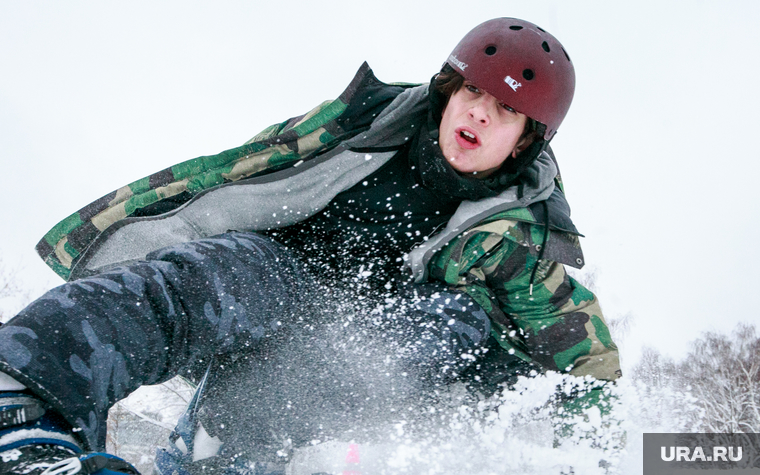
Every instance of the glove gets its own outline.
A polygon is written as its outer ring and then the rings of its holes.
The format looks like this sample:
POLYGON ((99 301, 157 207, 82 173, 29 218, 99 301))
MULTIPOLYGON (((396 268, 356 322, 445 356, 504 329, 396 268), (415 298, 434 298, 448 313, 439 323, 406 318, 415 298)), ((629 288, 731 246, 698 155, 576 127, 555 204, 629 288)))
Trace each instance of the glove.
POLYGON ((25 389, 17 391, 0 391, 0 456, 3 474, 48 475, 113 475, 122 474, 139 475, 138 471, 131 465, 119 458, 108 454, 98 453, 83 453, 68 423, 57 413, 25 389))

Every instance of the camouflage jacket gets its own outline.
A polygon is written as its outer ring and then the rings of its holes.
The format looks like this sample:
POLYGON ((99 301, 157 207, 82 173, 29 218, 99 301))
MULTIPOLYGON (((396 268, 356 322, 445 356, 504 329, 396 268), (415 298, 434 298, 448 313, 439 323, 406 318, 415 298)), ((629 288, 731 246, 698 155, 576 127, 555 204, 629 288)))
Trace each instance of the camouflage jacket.
MULTIPOLYGON (((414 125, 427 116, 427 90, 426 86, 387 86, 376 79, 366 62, 340 97, 324 103, 304 115, 271 126, 243 145, 215 155, 189 160, 146 177, 106 195, 58 223, 37 245, 38 253, 52 269, 66 280, 87 276, 112 267, 144 258, 150 252, 172 244, 215 235, 231 229, 260 230, 289 226, 321 211, 339 193, 348 189, 385 164, 414 133, 414 125), (367 96, 367 89, 396 87, 399 95, 366 127, 351 127, 350 116, 367 96)), ((407 264, 418 282, 433 277, 470 294, 487 310, 493 321, 492 334, 507 351, 549 369, 611 380, 620 375, 618 356, 595 296, 566 274, 563 264, 580 267, 584 264, 577 232, 572 224, 554 159, 544 152, 527 174, 523 185, 506 190, 497 198, 463 203, 444 231, 410 253, 407 264)))

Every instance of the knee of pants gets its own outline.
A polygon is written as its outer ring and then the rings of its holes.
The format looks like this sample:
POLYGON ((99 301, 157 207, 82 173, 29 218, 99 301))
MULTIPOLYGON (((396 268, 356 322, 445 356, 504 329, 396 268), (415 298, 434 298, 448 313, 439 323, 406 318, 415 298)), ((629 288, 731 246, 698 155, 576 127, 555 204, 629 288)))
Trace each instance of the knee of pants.
POLYGON ((175 245, 155 252, 148 256, 149 262, 162 262, 171 264, 166 276, 172 297, 186 316, 188 331, 197 337, 199 346, 202 340, 215 343, 217 352, 227 352, 266 339, 296 323, 303 310, 308 281, 302 278, 299 263, 284 247, 266 237, 247 232, 231 232, 217 236, 175 245))
POLYGON ((282 246, 268 238, 249 232, 230 232, 221 235, 179 244, 156 251, 148 255, 146 259, 169 262, 177 269, 176 277, 181 285, 193 291, 187 293, 187 298, 201 300, 219 295, 235 297, 242 305, 281 313, 298 301, 305 280, 296 259, 282 246))

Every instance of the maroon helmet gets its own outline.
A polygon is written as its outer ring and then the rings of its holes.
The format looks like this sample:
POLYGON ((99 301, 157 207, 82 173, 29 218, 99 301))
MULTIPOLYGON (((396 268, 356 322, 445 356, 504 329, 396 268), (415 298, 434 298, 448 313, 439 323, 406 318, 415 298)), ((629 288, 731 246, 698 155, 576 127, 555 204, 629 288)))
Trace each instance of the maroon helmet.
POLYGON ((469 32, 454 49, 446 62, 459 73, 478 87, 519 112, 545 125, 544 139, 548 141, 552 138, 566 115, 572 101, 575 85, 575 74, 572 62, 559 41, 538 26, 523 20, 511 18, 497 18, 482 23, 469 32))

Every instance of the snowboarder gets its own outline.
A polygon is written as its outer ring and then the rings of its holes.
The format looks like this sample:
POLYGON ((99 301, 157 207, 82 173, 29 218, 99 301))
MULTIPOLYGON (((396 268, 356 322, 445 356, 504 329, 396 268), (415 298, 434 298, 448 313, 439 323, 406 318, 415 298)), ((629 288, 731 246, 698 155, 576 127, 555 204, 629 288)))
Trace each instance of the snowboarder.
POLYGON ((181 473, 215 469, 241 473, 282 473, 292 447, 341 436, 372 438, 372 429, 390 421, 419 419, 409 401, 434 401, 439 388, 458 380, 487 392, 527 371, 557 371, 611 381, 620 376, 618 356, 595 296, 567 275, 564 266, 582 267, 584 263, 555 159, 548 145, 569 109, 575 84, 573 64, 561 44, 550 34, 528 21, 500 17, 477 26, 463 38, 427 86, 384 84, 364 64, 341 96, 302 116, 271 126, 241 147, 176 165, 107 195, 59 223, 37 246, 39 254, 67 283, 43 295, 0 329, 0 456, 16 472, 53 465, 61 473, 134 473, 128 464, 104 452, 107 409, 139 387, 182 375, 199 384, 194 399, 172 437, 171 449, 158 453, 158 471, 181 473))

